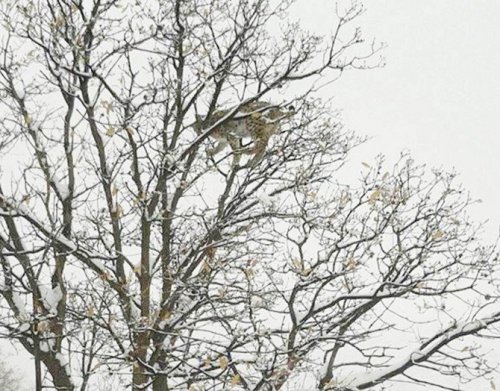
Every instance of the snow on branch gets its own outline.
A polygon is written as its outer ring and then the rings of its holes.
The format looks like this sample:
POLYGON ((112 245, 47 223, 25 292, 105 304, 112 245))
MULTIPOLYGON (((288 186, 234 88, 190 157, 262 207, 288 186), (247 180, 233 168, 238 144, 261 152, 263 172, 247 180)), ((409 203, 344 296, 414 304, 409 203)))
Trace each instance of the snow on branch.
POLYGON ((56 233, 33 216, 33 213, 24 205, 20 204, 16 206, 15 204, 5 198, 4 196, 0 195, 0 204, 3 208, 3 211, 0 211, 0 215, 5 214, 5 215, 21 217, 28 221, 31 224, 42 234, 64 248, 65 250, 70 252, 92 269, 99 274, 103 275, 107 274, 104 266, 99 259, 109 259, 109 257, 98 253, 93 250, 84 248, 78 245, 73 241, 60 234, 56 233))
POLYGON ((426 360, 441 348, 457 338, 476 333, 492 324, 500 321, 500 313, 496 313, 489 317, 467 322, 459 323, 455 323, 448 328, 437 333, 433 336, 425 341, 418 349, 412 352, 402 359, 398 360, 391 365, 367 372, 357 372, 340 379, 335 382, 335 387, 340 387, 349 390, 359 390, 366 389, 393 377, 401 374, 411 367, 426 360))

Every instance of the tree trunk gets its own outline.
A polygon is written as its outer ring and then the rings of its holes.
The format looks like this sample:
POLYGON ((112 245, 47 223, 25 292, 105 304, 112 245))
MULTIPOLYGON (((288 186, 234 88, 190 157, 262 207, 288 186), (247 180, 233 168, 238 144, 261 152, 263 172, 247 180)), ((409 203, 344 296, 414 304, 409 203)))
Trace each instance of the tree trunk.
POLYGON ((52 377, 54 386, 56 390, 61 391, 74 391, 75 387, 71 380, 70 376, 67 370, 67 367, 62 365, 56 358, 51 355, 43 360, 48 370, 52 377))

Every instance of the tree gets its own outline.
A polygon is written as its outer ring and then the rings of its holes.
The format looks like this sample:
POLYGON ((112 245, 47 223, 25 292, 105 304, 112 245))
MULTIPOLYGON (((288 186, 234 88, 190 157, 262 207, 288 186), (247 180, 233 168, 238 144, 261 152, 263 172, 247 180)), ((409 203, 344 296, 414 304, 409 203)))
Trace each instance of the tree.
POLYGON ((44 382, 59 390, 94 389, 105 383, 114 389, 159 390, 349 390, 385 387, 399 381, 453 389, 446 380, 476 378, 493 370, 476 340, 491 333, 500 316, 491 299, 497 292, 492 276, 497 269, 494 247, 481 245, 476 238, 481 227, 469 221, 466 211, 472 200, 455 182, 455 174, 426 171, 406 155, 390 170, 382 158, 365 166, 360 183, 345 185, 335 179, 350 150, 364 140, 345 130, 327 103, 318 99, 317 92, 347 69, 376 67, 377 46, 365 45, 358 28, 351 27, 362 10, 358 4, 337 8, 338 23, 330 37, 319 37, 301 30, 286 14, 293 1, 231 0, 118 1, 114 0, 3 0, 1 4, 4 25, 0 66, 1 92, 0 262, 2 266, 3 330, 43 364, 44 382), (282 120, 260 161, 248 164, 252 155, 233 160, 233 149, 210 155, 212 137, 224 127, 253 116, 266 122, 266 109, 294 106, 293 116, 282 120), (254 102, 259 111, 242 110, 254 102))

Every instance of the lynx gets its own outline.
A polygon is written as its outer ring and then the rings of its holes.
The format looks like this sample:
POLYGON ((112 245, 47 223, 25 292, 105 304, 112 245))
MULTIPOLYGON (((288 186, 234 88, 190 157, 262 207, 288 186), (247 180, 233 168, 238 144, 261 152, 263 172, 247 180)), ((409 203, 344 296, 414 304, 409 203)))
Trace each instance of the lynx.
MULTIPOLYGON (((287 109, 281 108, 268 102, 257 101, 242 106, 235 115, 237 117, 228 120, 214 130, 211 135, 217 142, 216 146, 207 150, 207 153, 212 156, 218 154, 229 144, 232 149, 234 157, 233 164, 238 165, 242 153, 254 155, 250 163, 252 167, 262 160, 266 150, 270 137, 279 131, 281 121, 289 117, 294 114, 294 107, 290 105, 287 109), (242 148, 241 144, 244 137, 250 137, 252 140, 252 145, 242 148)), ((229 113, 231 109, 216 111, 205 121, 204 117, 197 115, 195 123, 193 127, 198 134, 201 134, 203 130, 202 125, 206 128, 210 127, 229 113)))

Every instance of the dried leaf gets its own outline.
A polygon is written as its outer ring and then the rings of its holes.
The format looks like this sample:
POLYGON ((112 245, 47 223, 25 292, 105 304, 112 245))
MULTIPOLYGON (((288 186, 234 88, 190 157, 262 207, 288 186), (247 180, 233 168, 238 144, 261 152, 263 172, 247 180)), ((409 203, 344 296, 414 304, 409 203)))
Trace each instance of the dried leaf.
POLYGON ((115 133, 115 128, 113 126, 109 126, 106 131, 106 135, 110 137, 112 137, 115 133))
POLYGON ((88 317, 93 317, 95 312, 93 306, 88 306, 85 311, 85 315, 88 317))
POLYGON ((236 374, 231 377, 230 384, 231 386, 235 386, 239 384, 241 379, 239 374, 236 374))
POLYGON ((312 269, 308 267, 304 268, 301 272, 302 275, 306 277, 311 273, 312 269))
POLYGON ((171 312, 170 311, 166 311, 162 314, 161 319, 163 321, 164 321, 168 320, 171 316, 171 312))
POLYGON ((212 364, 211 358, 208 356, 206 356, 203 360, 203 366, 206 367, 210 367, 212 364))
POLYGON ((53 31, 54 30, 58 29, 63 26, 65 21, 63 17, 64 16, 56 16, 50 23, 50 27, 53 31))
POLYGON ((201 271, 201 273, 206 275, 206 274, 210 273, 212 269, 210 265, 207 261, 203 261, 201 271))
POLYGON ((374 202, 380 198, 381 193, 380 189, 375 189, 371 194, 369 198, 369 201, 373 203, 374 202))
POLYGON ((293 259, 292 260, 292 264, 295 269, 299 271, 302 270, 302 265, 300 261, 296 258, 295 258, 293 259))
POLYGON ((444 235, 442 231, 438 230, 436 231, 432 234, 432 239, 434 240, 438 240, 444 236, 442 235, 444 235))
POLYGON ((112 219, 120 219, 123 214, 123 209, 120 207, 122 206, 116 205, 111 211, 111 215, 112 219))
POLYGON ((228 364, 228 360, 225 356, 221 356, 220 358, 219 356, 218 363, 219 367, 223 370, 227 368, 228 364))
POLYGON ((313 191, 309 192, 308 191, 307 196, 310 197, 308 198, 312 200, 316 199, 317 193, 313 191))
POLYGON ((351 270, 355 268, 358 264, 358 262, 353 258, 351 257, 346 260, 345 260, 343 264, 344 266, 347 270, 351 270))

